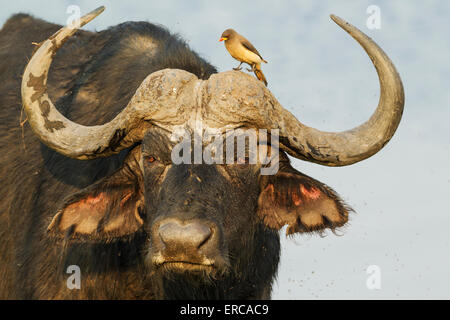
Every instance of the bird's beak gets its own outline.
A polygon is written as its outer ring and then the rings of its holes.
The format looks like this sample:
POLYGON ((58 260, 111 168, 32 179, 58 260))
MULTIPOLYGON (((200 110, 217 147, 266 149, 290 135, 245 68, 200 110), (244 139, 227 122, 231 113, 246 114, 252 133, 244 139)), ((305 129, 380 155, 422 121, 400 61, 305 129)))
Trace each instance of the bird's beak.
POLYGON ((229 39, 226 37, 222 37, 218 40, 221 41, 223 41, 229 39))

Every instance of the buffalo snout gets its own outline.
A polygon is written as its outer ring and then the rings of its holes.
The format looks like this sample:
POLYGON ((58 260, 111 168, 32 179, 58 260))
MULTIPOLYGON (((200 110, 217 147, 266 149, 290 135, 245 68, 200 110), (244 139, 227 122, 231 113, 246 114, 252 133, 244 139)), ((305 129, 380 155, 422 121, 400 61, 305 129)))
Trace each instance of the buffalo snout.
POLYGON ((153 223, 151 239, 152 245, 150 255, 152 264, 156 266, 162 266, 177 271, 208 270, 212 268, 222 268, 225 263, 224 253, 222 249, 221 240, 222 236, 219 228, 216 223, 203 219, 184 220, 172 217, 158 220, 153 223))

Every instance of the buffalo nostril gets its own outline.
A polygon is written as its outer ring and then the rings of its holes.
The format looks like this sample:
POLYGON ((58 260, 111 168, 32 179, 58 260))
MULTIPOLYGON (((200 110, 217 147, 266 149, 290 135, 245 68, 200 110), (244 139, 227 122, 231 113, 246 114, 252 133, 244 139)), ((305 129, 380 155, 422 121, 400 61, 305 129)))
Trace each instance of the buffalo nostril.
POLYGON ((210 227, 209 229, 209 234, 206 235, 206 232, 205 235, 207 236, 205 236, 203 241, 199 243, 199 246, 198 244, 197 249, 199 249, 204 245, 213 237, 213 232, 214 232, 210 227))
POLYGON ((161 240, 164 244, 167 250, 176 250, 185 251, 198 250, 207 243, 213 237, 213 232, 210 226, 200 222, 191 222, 184 224, 177 221, 169 221, 161 224, 158 229, 158 233, 161 240))

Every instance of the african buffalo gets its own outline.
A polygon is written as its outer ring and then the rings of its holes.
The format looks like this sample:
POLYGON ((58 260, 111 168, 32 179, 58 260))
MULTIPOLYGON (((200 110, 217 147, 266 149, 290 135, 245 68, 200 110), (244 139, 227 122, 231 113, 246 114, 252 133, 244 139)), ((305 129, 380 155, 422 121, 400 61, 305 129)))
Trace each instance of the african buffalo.
MULTIPOLYGON (((349 165, 372 156, 390 140, 400 121, 404 103, 403 86, 394 66, 380 48, 359 30, 337 17, 331 18, 360 43, 374 63, 380 80, 381 94, 378 107, 370 119, 359 127, 339 133, 322 132, 304 125, 282 107, 267 88, 251 75, 236 71, 217 73, 216 69, 188 48, 184 41, 161 27, 145 22, 127 22, 100 32, 87 32, 51 24, 24 14, 18 14, 10 18, 0 31, 0 178, 0 298, 53 299, 222 299, 270 298, 271 286, 276 273, 280 254, 279 229, 286 224, 288 234, 334 229, 346 223, 350 209, 330 187, 299 172, 291 166, 287 155, 328 166, 349 165), (204 128, 212 128, 223 134, 237 128, 267 129, 273 136, 265 142, 259 141, 271 155, 277 150, 269 143, 278 131, 280 152, 270 161, 277 161, 279 170, 273 175, 260 175, 263 163, 250 164, 246 156, 231 164, 173 163, 171 153, 177 143, 171 135, 179 126, 198 134, 195 123, 200 120, 204 128), (81 288, 67 287, 68 267, 74 265, 81 271, 81 288)), ((81 18, 82 26, 104 10, 100 8, 81 18)))

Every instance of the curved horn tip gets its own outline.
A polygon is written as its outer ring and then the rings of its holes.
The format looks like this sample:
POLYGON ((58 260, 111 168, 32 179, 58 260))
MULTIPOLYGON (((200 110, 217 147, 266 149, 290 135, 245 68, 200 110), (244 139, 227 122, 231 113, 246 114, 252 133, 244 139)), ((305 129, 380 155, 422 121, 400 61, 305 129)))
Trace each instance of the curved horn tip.
POLYGON ((348 24, 348 22, 347 22, 343 19, 333 14, 330 14, 330 18, 337 24, 341 26, 344 24, 348 24))
POLYGON ((106 8, 105 6, 101 6, 97 8, 90 12, 90 14, 93 14, 98 15, 102 13, 106 8))
POLYGON ((105 6, 101 6, 88 13, 80 18, 80 27, 85 25, 86 24, 91 21, 99 15, 105 10, 105 6))

